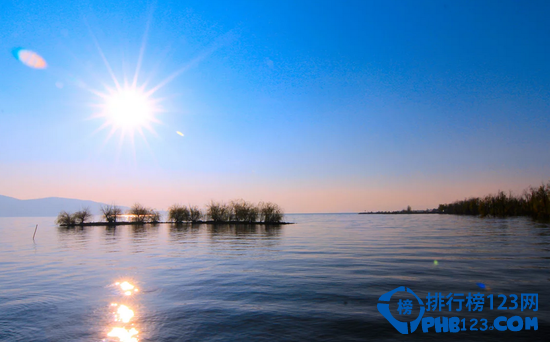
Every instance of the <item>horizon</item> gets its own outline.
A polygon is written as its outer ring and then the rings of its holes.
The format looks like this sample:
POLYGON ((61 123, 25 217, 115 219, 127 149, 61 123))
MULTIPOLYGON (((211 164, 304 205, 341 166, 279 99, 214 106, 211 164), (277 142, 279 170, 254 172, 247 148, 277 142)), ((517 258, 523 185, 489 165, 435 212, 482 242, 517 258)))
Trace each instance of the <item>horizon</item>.
MULTIPOLYGON (((351 212, 293 212, 287 213, 283 211, 284 215, 304 215, 313 214, 311 215, 320 214, 348 214, 371 213, 379 213, 386 212, 390 213, 408 210, 414 211, 424 211, 439 210, 435 207, 431 208, 413 208, 407 205, 407 208, 392 210, 387 210, 373 211, 367 210, 351 212)), ((137 202, 130 204, 123 204, 99 202, 85 199, 73 198, 57 197, 53 196, 37 198, 23 199, 7 196, 0 194, 0 197, 6 197, 17 200, 22 201, 44 200, 51 199, 57 199, 72 200, 97 203, 103 206, 106 205, 113 205, 123 209, 125 208, 130 209, 135 204, 142 204, 137 202)), ((149 208, 163 213, 167 213, 170 208, 153 208, 149 208)), ((204 209, 209 205, 207 203, 201 206, 197 206, 202 210, 204 209)), ((449 203, 439 203, 442 204, 448 204, 461 201, 463 199, 458 199, 449 203)), ((519 194, 509 191, 510 195, 516 196, 519 194)), ((502 190, 498 190, 497 192, 485 195, 494 195, 502 190)), ((185 205, 180 202, 171 205, 185 205)), ((463 198, 465 200, 473 198, 473 196, 463 198)), ((101 213, 96 213, 92 212, 92 215, 101 215, 101 213)), ((198 205, 195 203, 190 203, 187 205, 198 205)), ((130 214, 124 213, 120 215, 132 215, 130 214)), ((550 186, 550 182, 548 182, 547 186, 550 186)), ((545 186, 544 182, 541 186, 545 186)), ((86 209, 86 206, 81 207, 86 209)), ((531 185, 529 188, 533 188, 531 185)))
POLYGON ((464 1, 459 4, 424 1, 374 2, 349 1, 344 4, 326 1, 231 2, 124 1, 108 3, 92 0, 82 3, 55 0, 44 5, 24 2, 1 4, 0 64, 4 66, 0 97, 0 144, 5 147, 0 159, 0 193, 17 199, 70 198, 129 206, 137 202, 152 208, 166 208, 175 203, 204 203, 242 198, 254 202, 274 202, 290 213, 348 213, 401 210, 409 205, 416 210, 436 208, 440 204, 503 191, 517 193, 550 180, 550 115, 550 47, 548 43, 550 3, 542 1, 519 3, 512 1, 464 1), (46 61, 35 68, 13 51, 32 50, 46 61))
MULTIPOLYGON (((57 197, 51 197, 53 196, 47 197, 37 198, 23 199, 7 196, 0 194, 0 196, 12 198, 18 200, 24 201, 31 200, 56 199, 63 199, 83 201, 90 201, 95 202, 99 204, 105 205, 109 205, 109 203, 100 202, 84 199, 73 198, 57 197)), ((314 215, 321 214, 358 214, 358 212, 299 212, 301 213, 294 212, 286 213, 285 211, 284 215, 306 215, 310 214, 314 215)), ((131 208, 132 204, 128 205, 124 204, 120 205, 115 203, 111 204, 123 208, 131 208)), ((151 208, 162 212, 166 213, 169 208, 151 208)), ((96 213, 92 212, 92 215, 101 215, 101 213, 96 213)), ((204 205, 198 207, 203 210, 205 205, 204 205)), ((132 215, 130 214, 124 213, 120 215, 132 215)), ((54 216, 43 216, 46 217, 56 217, 54 216)))
MULTIPOLYGON (((0 194, 0 196, 5 197, 13 198, 14 199, 23 201, 32 200, 57 199, 63 199, 83 201, 91 201, 99 204, 106 205, 114 205, 118 207, 125 208, 129 208, 135 203, 129 204, 124 204, 110 203, 112 204, 107 203, 94 201, 86 199, 73 198, 57 197, 53 196, 37 198, 23 199, 7 196, 0 194)), ((299 212, 301 213, 296 212, 286 213, 285 211, 284 215, 290 215, 323 214, 358 214, 358 212, 299 212)), ((168 208, 151 208, 163 212, 167 212, 168 208)), ((205 205, 199 207, 200 209, 204 209, 205 205)), ((92 213, 94 215, 100 215, 100 213, 92 213)), ((124 213, 120 215, 129 215, 124 213)))

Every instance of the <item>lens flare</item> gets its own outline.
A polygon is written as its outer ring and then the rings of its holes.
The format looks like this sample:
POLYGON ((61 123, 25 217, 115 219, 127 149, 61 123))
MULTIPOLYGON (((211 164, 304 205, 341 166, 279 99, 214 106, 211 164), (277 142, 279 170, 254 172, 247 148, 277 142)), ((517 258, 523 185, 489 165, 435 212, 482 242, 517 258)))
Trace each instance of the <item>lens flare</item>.
POLYGON ((490 287, 483 283, 482 283, 479 282, 475 284, 480 288, 484 290, 490 291, 491 289, 490 287))
POLYGON ((16 48, 12 50, 12 52, 15 58, 25 65, 32 68, 39 69, 46 69, 47 65, 46 61, 39 55, 33 51, 21 48, 16 48))

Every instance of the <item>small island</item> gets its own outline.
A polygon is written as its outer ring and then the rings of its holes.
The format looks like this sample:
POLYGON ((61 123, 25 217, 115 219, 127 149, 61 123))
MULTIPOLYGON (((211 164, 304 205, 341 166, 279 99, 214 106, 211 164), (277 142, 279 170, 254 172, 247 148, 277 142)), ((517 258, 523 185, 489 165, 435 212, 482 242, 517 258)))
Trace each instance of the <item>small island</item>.
POLYGON ((284 215, 283 211, 277 204, 269 202, 261 202, 256 204, 239 199, 227 203, 211 201, 206 207, 205 212, 197 206, 173 204, 168 210, 168 220, 163 222, 161 212, 136 203, 125 213, 116 205, 106 205, 101 207, 101 216, 104 221, 94 222, 89 221, 93 216, 88 207, 73 213, 62 211, 56 219, 56 224, 63 227, 88 226, 110 226, 156 224, 163 223, 183 224, 187 223, 198 224, 251 224, 274 225, 293 224, 283 221, 284 215))

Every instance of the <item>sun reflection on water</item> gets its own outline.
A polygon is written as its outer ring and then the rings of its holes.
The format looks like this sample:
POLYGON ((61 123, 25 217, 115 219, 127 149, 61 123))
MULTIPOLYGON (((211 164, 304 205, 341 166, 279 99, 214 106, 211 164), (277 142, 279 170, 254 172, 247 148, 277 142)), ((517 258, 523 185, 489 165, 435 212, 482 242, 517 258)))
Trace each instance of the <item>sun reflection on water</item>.
MULTIPOLYGON (((114 309, 113 314, 116 324, 107 334, 108 337, 116 339, 120 342, 139 342, 138 336, 139 332, 131 322, 135 315, 133 310, 127 304, 111 303, 111 307, 114 309), (125 324, 131 324, 129 328, 125 324)), ((123 294, 127 296, 138 292, 138 289, 133 285, 127 281, 122 282, 116 282, 115 285, 120 288, 123 294)))
POLYGON ((109 337, 114 337, 119 339, 119 341, 124 342, 137 342, 139 341, 137 337, 138 331, 134 328, 132 328, 128 330, 124 328, 118 327, 114 327, 108 334, 109 337))
POLYGON ((113 304, 115 305, 113 306, 118 306, 117 312, 115 315, 115 321, 121 321, 124 323, 128 323, 134 315, 134 313, 131 309, 124 305, 113 304))
POLYGON ((121 283, 118 283, 120 282, 115 283, 118 287, 119 285, 121 289, 124 293, 124 294, 128 296, 133 294, 134 293, 139 291, 139 289, 135 288, 135 286, 126 281, 125 281, 121 283))

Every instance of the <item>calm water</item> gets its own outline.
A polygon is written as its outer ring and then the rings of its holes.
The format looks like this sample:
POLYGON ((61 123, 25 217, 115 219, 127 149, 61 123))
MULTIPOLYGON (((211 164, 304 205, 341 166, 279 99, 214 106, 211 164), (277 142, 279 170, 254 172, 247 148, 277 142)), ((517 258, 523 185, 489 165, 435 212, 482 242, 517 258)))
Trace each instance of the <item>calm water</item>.
MULTIPOLYGON (((130 341, 132 337, 141 341, 301 341, 430 340, 545 340, 550 322, 548 310, 549 291, 550 226, 525 219, 485 219, 434 215, 386 216, 351 215, 288 215, 286 219, 298 224, 268 228, 257 226, 176 226, 165 224, 141 227, 129 226, 116 228, 92 227, 67 229, 55 227, 52 218, 0 218, 0 341, 130 341), (376 305, 380 295, 402 285, 409 286, 423 300, 429 292, 502 294, 539 293, 539 312, 504 311, 508 317, 516 315, 538 317, 539 331, 464 331, 454 334, 417 331, 410 335, 400 335, 378 311, 376 305), (36 222, 39 226, 35 244, 32 236, 36 222), (484 291, 475 283, 483 283, 488 287, 484 291)), ((493 318, 504 313, 485 309, 483 313, 443 313, 447 316, 493 318)))

